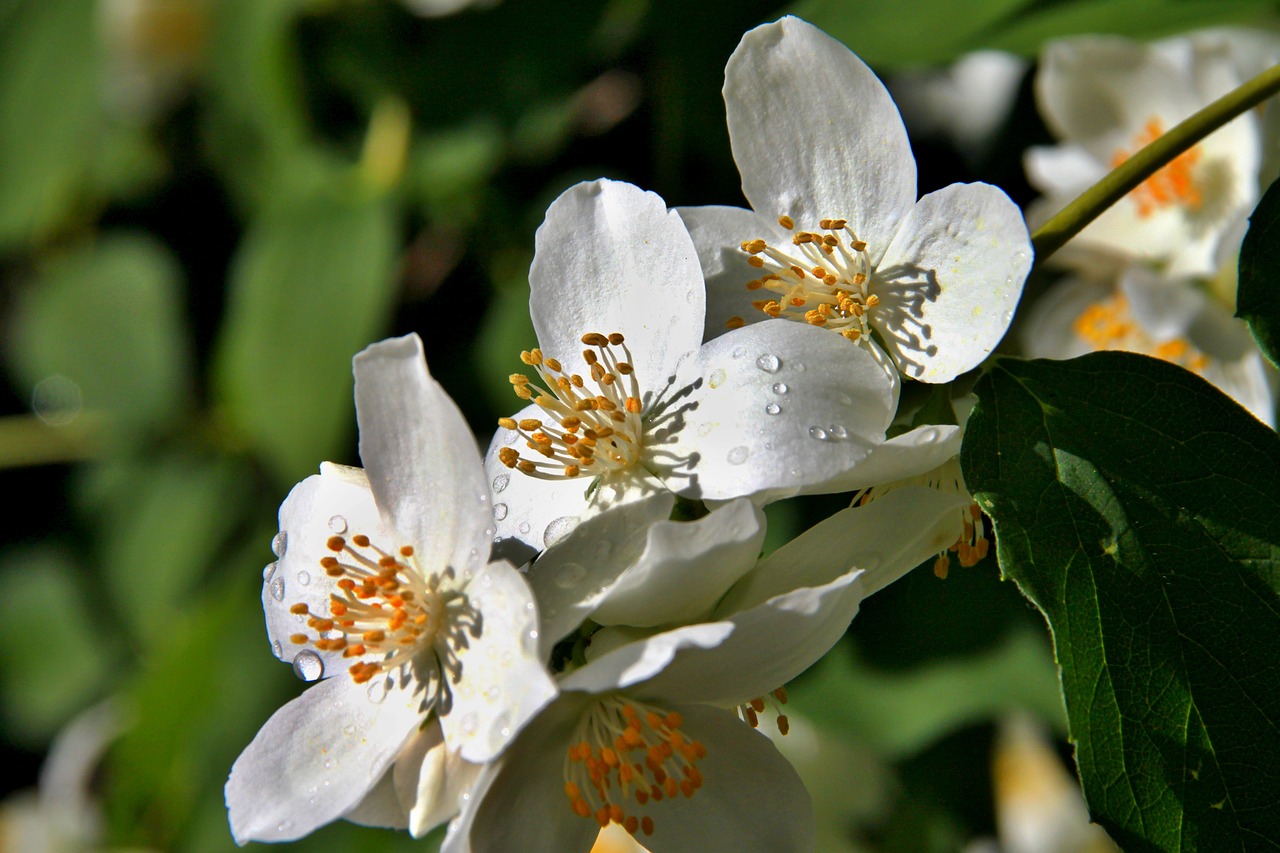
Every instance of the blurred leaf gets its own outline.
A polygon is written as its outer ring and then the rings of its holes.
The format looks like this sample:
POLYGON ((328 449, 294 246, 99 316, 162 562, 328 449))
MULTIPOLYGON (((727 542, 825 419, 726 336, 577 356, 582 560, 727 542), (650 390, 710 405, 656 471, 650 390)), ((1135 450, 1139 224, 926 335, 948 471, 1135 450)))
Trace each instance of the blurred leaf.
POLYGON ((1079 770, 1093 816, 1128 850, 1259 849, 1280 834, 1280 684, 1272 674, 1280 647, 1280 611, 1276 595, 1280 572, 1280 438, 1205 381, 1164 361, 1107 351, 1063 362, 1000 360, 975 388, 979 401, 967 428, 962 455, 965 479, 995 523, 1000 566, 1045 613, 1052 629, 1079 770))
POLYGON ((418 141, 411 156, 408 179, 410 193, 422 201, 431 217, 456 227, 470 227, 479 214, 482 194, 501 163, 504 142, 500 129, 492 123, 482 122, 465 127, 430 134, 418 141))
POLYGON ((95 33, 96 5, 82 0, 31 0, 11 6, 0 18, 0 165, 0 251, 40 237, 61 223, 73 203, 96 142, 95 126, 100 120, 98 80, 101 62, 100 47, 95 33))
POLYGON ((494 296, 485 314, 472 346, 474 364, 491 410, 506 414, 518 410, 520 402, 512 391, 508 377, 519 368, 519 351, 537 346, 537 339, 529 312, 529 289, 527 273, 531 256, 525 252, 512 250, 496 258, 491 274, 494 284, 494 296))
POLYGON ((1042 637, 1028 630, 1016 631, 991 650, 951 661, 922 665, 903 672, 886 672, 864 664, 844 646, 837 646, 818 664, 788 688, 791 702, 816 723, 873 746, 882 756, 899 757, 914 753, 943 736, 972 723, 990 719, 1011 708, 1027 708, 1048 721, 1061 719, 1061 696, 1049 650, 1042 637))
POLYGON ((397 227, 390 204, 382 198, 355 197, 354 193, 341 198, 328 194, 286 199, 269 210, 252 226, 233 262, 227 312, 217 354, 215 379, 221 405, 231 426, 250 443, 282 485, 292 484, 338 452, 354 428, 351 357, 385 331, 394 299, 397 227))
POLYGON ((36 412, 58 421, 73 418, 80 403, 88 410, 109 412, 127 428, 154 426, 175 415, 186 402, 189 384, 190 356, 185 342, 180 300, 181 272, 167 248, 147 235, 116 233, 58 254, 47 261, 20 298, 11 318, 9 348, 13 371, 27 396, 37 391, 36 412), (63 377, 68 400, 48 403, 56 411, 42 412, 37 385, 50 377, 63 377))
POLYGON ((101 615, 93 612, 88 604, 88 592, 81 584, 69 559, 57 551, 32 549, 6 552, 0 559, 0 580, 6 593, 0 599, 0 693, 3 697, 2 714, 6 738, 34 745, 48 740, 73 714, 98 697, 108 679, 117 676, 112 665, 120 649, 101 615))
POLYGON ((1250 217, 1249 227, 1240 250, 1236 316, 1245 319, 1261 350, 1273 364, 1280 365, 1280 181, 1271 185, 1250 217))

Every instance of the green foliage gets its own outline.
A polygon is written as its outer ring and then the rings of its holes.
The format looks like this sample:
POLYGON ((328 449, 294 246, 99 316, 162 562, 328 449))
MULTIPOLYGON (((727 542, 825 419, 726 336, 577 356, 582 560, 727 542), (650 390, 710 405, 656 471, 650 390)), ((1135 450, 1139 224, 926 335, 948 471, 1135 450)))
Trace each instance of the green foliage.
POLYGON ((1181 368, 1130 353, 1099 353, 1066 362, 1000 360, 980 381, 962 455, 966 481, 995 524, 1001 568, 1045 614, 1052 630, 1079 770, 1093 816, 1128 850, 1269 849, 1280 832, 1280 687, 1272 673, 1280 646, 1280 525, 1280 438, 1214 388, 1181 368))
POLYGON ((1280 365, 1280 181, 1271 185, 1254 211, 1240 251, 1236 315, 1246 320, 1253 335, 1262 351, 1273 364, 1280 365))

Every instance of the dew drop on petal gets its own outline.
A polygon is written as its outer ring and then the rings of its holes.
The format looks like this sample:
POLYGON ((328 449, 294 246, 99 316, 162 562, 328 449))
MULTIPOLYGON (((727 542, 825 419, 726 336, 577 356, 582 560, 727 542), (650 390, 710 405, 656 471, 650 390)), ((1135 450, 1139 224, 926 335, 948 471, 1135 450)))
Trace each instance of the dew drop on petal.
POLYGON ((531 629, 528 633, 529 640, 537 640, 539 636, 539 632, 535 629, 531 629))
POLYGON ((578 526, 579 518, 572 516, 564 516, 551 521, 545 529, 543 536, 546 547, 549 547, 564 538, 578 526))
POLYGON ((735 348, 732 352, 732 358, 739 359, 743 357, 748 353, 745 347, 740 346, 735 348))
POLYGON ((773 383, 772 389, 774 393, 781 395, 788 393, 789 389, 787 385, 783 382, 773 383))
POLYGON ((518 529, 521 534, 526 534, 530 532, 530 524, 527 522, 521 522, 518 529))
POLYGON ((298 571, 296 578, 300 586, 306 586, 310 584, 311 580, 311 576, 309 572, 305 570, 298 571))
POLYGON ((848 430, 842 425, 832 425, 829 429, 829 433, 832 438, 838 440, 846 440, 848 437, 848 430))
POLYGON ((781 363, 780 359, 776 356, 771 354, 766 354, 758 357, 755 362, 757 367, 761 370, 767 373, 775 373, 780 369, 781 363))
POLYGON ((304 649, 293 658, 292 664, 296 676, 304 681, 313 682, 317 680, 323 675, 324 665, 318 654, 312 650, 304 649))
POLYGON ((496 702, 502 697, 502 690, 500 686, 496 685, 492 685, 484 691, 483 695, 486 700, 492 703, 496 702))
POLYGON ((504 473, 494 477, 491 484, 492 491, 495 493, 499 493, 506 489, 509 483, 509 475, 504 473))
POLYGON ((345 517, 341 515, 333 515, 328 520, 328 528, 335 534, 341 535, 346 533, 348 529, 348 523, 345 517))
POLYGON ((389 679, 385 678, 377 679, 370 683, 367 691, 367 695, 370 702, 374 704, 379 704, 385 700, 389 689, 389 679))
POLYGON ((724 369, 718 369, 713 371, 709 378, 709 384, 711 388, 718 388, 725 381, 726 375, 724 369))
POLYGON ((499 503, 494 505, 493 510, 493 516, 496 521, 502 521, 507 517, 508 511, 508 506, 504 503, 499 503))
POLYGON ((811 438, 822 441, 828 440, 828 434, 826 430, 819 426, 811 426, 808 431, 811 438))
POLYGON ((580 564, 576 563, 567 563, 556 573, 555 582, 559 587, 567 589, 572 587, 580 583, 587 573, 586 568, 580 564))
POLYGON ((506 445, 511 445, 515 443, 519 435, 517 431, 511 430, 504 435, 503 442, 506 445))
POLYGON ((727 460, 730 464, 739 465, 745 462, 749 454, 749 450, 746 446, 740 445, 731 449, 727 455, 727 460))
POLYGON ((782 411, 781 407, 776 403, 770 402, 765 407, 765 413, 772 415, 777 415, 782 411))
POLYGON ((271 648, 274 656, 281 659, 283 658, 283 652, 281 644, 278 640, 273 640, 271 644, 271 648))
POLYGON ((277 576, 271 580, 269 585, 271 596, 278 602, 283 601, 285 594, 285 583, 283 577, 277 576))
POLYGON ((271 545, 271 549, 276 558, 284 557, 287 545, 287 534, 283 530, 278 532, 272 540, 271 545))
POLYGON ((460 730, 463 735, 467 737, 473 736, 476 732, 478 728, 478 720, 477 715, 473 710, 464 715, 460 724, 460 730))
POLYGON ((796 361, 793 365, 793 370, 798 373, 803 373, 806 368, 805 363, 796 361))
POLYGON ((264 582, 270 582, 274 575, 277 569, 277 563, 273 562, 265 567, 263 571, 263 578, 264 582))
POLYGON ((356 732, 356 727, 350 724, 343 728, 343 733, 348 736, 353 736, 356 732))
POLYGON ((924 444, 932 444, 937 442, 941 436, 940 431, 934 427, 928 427, 922 431, 919 437, 919 441, 924 444))
POLYGON ((490 526, 485 528, 483 535, 486 537, 490 537, 494 536, 496 531, 494 527, 490 526))

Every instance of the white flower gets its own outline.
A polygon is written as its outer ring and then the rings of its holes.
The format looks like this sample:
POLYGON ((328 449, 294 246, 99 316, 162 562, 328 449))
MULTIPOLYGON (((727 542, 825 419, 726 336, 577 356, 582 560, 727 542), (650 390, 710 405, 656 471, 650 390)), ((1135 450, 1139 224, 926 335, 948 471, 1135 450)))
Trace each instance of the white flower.
MULTIPOLYGON (((1030 213, 1033 221, 1046 219, 1134 153, 1243 81, 1228 52, 1212 45, 1173 40, 1155 45, 1144 45, 1114 36, 1082 36, 1050 43, 1043 52, 1035 84, 1038 104, 1047 124, 1063 142, 1058 146, 1033 148, 1025 155, 1028 178, 1046 196, 1030 213)), ((1257 202, 1260 149, 1256 117, 1247 112, 1184 152, 1091 223, 1068 245, 1064 260, 1085 251, 1097 256, 1088 260, 1113 263, 1135 258, 1157 263, 1174 275, 1212 275, 1218 239, 1257 202)))
MULTIPOLYGON (((708 614, 709 621, 618 644, 559 679, 560 696, 539 715, 504 753, 481 772, 442 848, 445 853, 504 851, 587 851, 601 826, 620 823, 654 851, 757 850, 805 850, 813 845, 809 799, 794 771, 768 740, 743 723, 736 710, 773 693, 818 659, 843 635, 863 597, 917 564, 939 547, 933 523, 954 508, 954 500, 923 489, 895 493, 869 506, 844 510, 771 555, 743 577, 708 614), (906 529, 921 536, 899 536, 899 523, 906 529)), ((725 555, 714 548, 702 548, 704 564, 690 567, 690 554, 668 554, 669 572, 654 560, 643 589, 657 601, 679 595, 679 580, 725 555)))
MULTIPOLYGON (((541 348, 521 354, 533 376, 512 375, 513 388, 530 406, 502 422, 486 461, 495 496, 494 515, 502 554, 522 562, 569 530, 585 513, 658 491, 714 501, 749 495, 758 502, 786 495, 830 489, 828 483, 849 473, 881 443, 897 404, 898 380, 867 351, 800 323, 759 324, 702 343, 705 291, 696 251, 681 220, 659 197, 623 183, 600 181, 571 187, 552 204, 537 234, 535 258, 530 273, 532 318, 541 348)), ((671 504, 653 503, 651 519, 667 517, 671 504)))
POLYGON ((753 209, 704 207, 681 209, 699 251, 709 291, 707 337, 766 317, 787 317, 833 330, 874 351, 881 345, 904 376, 943 384, 980 363, 1003 337, 1031 264, 1031 246, 1020 211, 1000 189, 984 184, 955 184, 917 199, 915 163, 901 118, 886 89, 869 69, 843 45, 807 23, 791 17, 748 31, 727 64, 724 92, 732 151, 742 176, 743 192, 753 209))
POLYGON ((276 712, 235 762, 225 790, 235 840, 292 840, 355 810, 354 819, 409 824, 420 833, 449 815, 426 795, 450 788, 439 780, 441 767, 490 759, 556 692, 536 656, 537 613, 524 579, 506 563, 487 563, 490 539, 488 498, 477 451, 461 413, 429 374, 416 335, 372 345, 354 359, 356 406, 364 471, 329 465, 294 488, 280 509, 280 532, 272 546, 279 559, 266 573, 263 600, 273 650, 307 680, 324 679, 276 712), (389 787, 404 794, 401 821, 377 806, 389 787), (397 780, 387 772, 400 755, 420 776, 397 780))

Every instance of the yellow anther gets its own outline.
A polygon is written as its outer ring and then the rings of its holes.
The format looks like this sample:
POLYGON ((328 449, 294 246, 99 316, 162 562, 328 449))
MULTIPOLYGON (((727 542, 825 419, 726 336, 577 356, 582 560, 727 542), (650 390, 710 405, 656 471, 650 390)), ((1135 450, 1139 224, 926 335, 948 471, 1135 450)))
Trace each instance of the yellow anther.
POLYGON ((547 368, 554 372, 560 372, 562 368, 560 363, 555 358, 547 358, 544 363, 547 368))
POLYGON ((794 220, 789 216, 784 214, 778 218, 778 224, 785 229, 790 230, 794 229, 795 225, 794 220))
POLYGON ((742 250, 754 255, 761 253, 767 248, 767 244, 765 240, 761 239, 753 239, 755 240, 744 241, 741 245, 742 250))
POLYGON ((759 255, 748 258, 748 264, 756 268, 762 268, 764 265, 764 261, 759 255))
POLYGON ((507 417, 498 418, 498 424, 501 428, 511 430, 516 429, 518 425, 515 419, 507 417))
POLYGON ((743 327, 745 324, 745 320, 739 316, 732 316, 726 322, 726 329, 731 330, 743 327))

